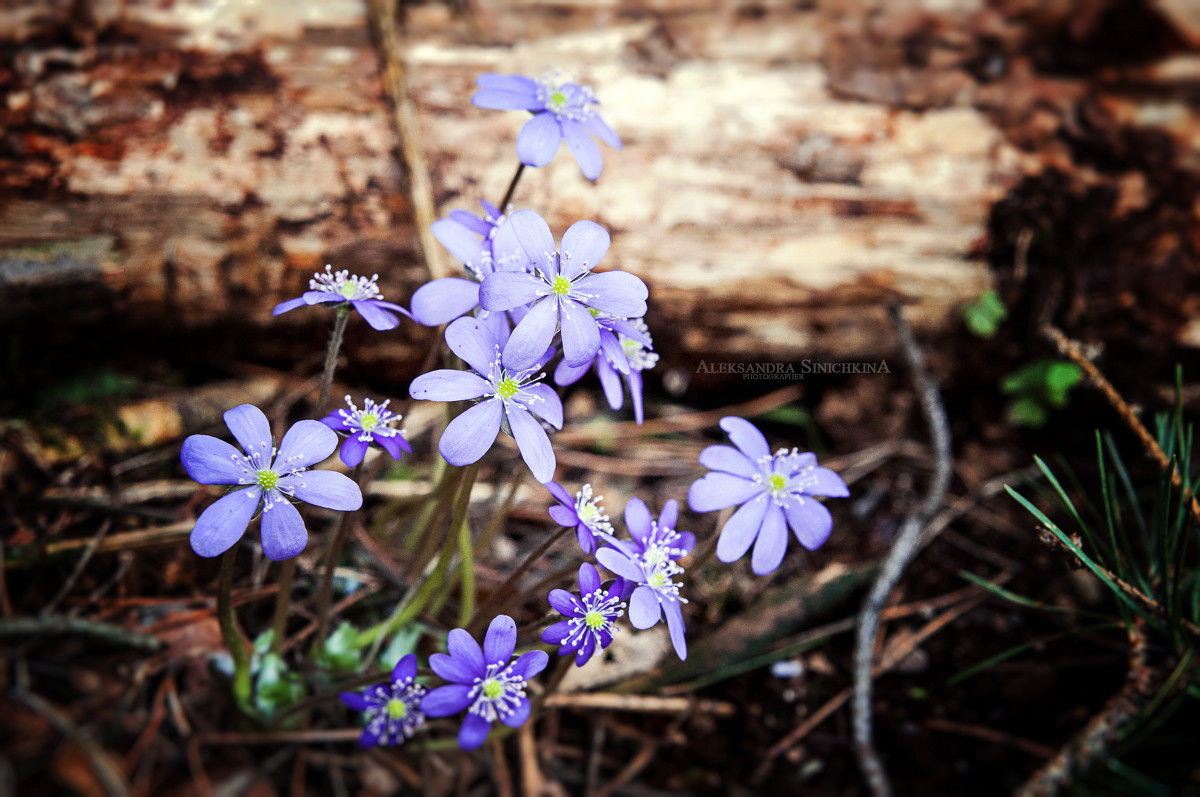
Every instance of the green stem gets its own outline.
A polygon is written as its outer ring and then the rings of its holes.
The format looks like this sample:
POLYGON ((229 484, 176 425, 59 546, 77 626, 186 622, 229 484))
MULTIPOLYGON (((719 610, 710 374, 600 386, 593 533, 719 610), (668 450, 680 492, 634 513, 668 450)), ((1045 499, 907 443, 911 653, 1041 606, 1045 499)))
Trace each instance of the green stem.
POLYGON ((518 183, 525 169, 525 164, 519 164, 501 203, 498 207, 501 213, 505 213, 507 207, 511 201, 518 183))
POLYGON ((251 696, 250 662, 246 646, 237 624, 232 601, 232 583, 236 546, 229 548, 223 555, 221 561, 217 601, 217 614, 224 643, 230 653, 234 668, 233 681, 233 690, 236 703, 244 710, 250 706, 251 696))
POLYGON ((523 463, 518 463, 508 492, 503 502, 499 504, 489 520, 488 524, 479 539, 476 547, 484 551, 488 551, 492 540, 503 524, 514 503, 521 484, 528 470, 523 463))
MULTIPOLYGON (((479 467, 478 462, 469 466, 462 473, 454 503, 454 509, 448 533, 451 539, 456 541, 460 556, 457 562, 453 563, 451 578, 440 586, 428 608, 429 613, 436 616, 455 586, 461 584, 462 590, 460 594, 464 602, 469 603, 473 613, 475 597, 473 557, 467 513, 469 507, 470 493, 475 482, 479 467)), ((449 551, 449 539, 446 544, 449 551)), ((460 625, 466 625, 464 620, 460 625)))
MULTIPOLYGON (((367 647, 383 637, 393 633, 415 618, 427 604, 444 577, 449 565, 457 539, 451 530, 442 538, 442 549, 434 569, 419 588, 410 587, 389 618, 374 626, 359 632, 355 644, 360 648, 367 647)), ((450 510, 449 501, 444 499, 454 495, 453 490, 448 490, 446 486, 453 487, 455 479, 447 477, 437 491, 438 499, 432 519, 425 529, 439 527, 450 510)), ((432 560, 437 542, 429 547, 428 559, 423 555, 412 569, 414 582, 426 568, 428 562, 432 560)), ((458 473, 459 469, 448 469, 448 473, 458 473)))
POLYGON ((351 310, 351 305, 347 302, 338 306, 335 322, 327 350, 320 390, 318 405, 318 413, 323 414, 327 411, 330 393, 337 361, 351 310))
POLYGON ((383 622, 361 632, 356 636, 356 646, 360 648, 372 645, 397 631, 415 618, 427 604, 435 589, 441 582, 445 575, 452 557, 452 548, 455 541, 454 536, 448 534, 443 549, 439 555, 436 566, 422 585, 416 589, 410 589, 396 608, 391 617, 383 622))
POLYGON ((297 560, 293 557, 282 563, 274 612, 273 633, 271 644, 271 651, 277 655, 282 655, 290 604, 290 600, 297 560))
MULTIPOLYGON (((345 534, 352 514, 348 512, 341 512, 329 545, 318 600, 317 626, 308 658, 314 661, 324 650, 328 629, 329 611, 332 599, 332 584, 337 562, 344 544, 345 534)), ((363 465, 361 461, 353 470, 351 477, 357 484, 362 476, 363 465)))
POLYGON ((457 535, 460 564, 461 586, 462 584, 459 627, 465 626, 473 618, 475 607, 475 588, 473 552, 470 528, 467 519, 470 500, 470 494, 475 483, 480 464, 478 461, 469 466, 463 480, 456 506, 451 528, 451 532, 457 535))
MULTIPOLYGON (((429 494, 424 507, 404 541, 404 548, 410 551, 423 541, 436 516, 451 504, 455 482, 455 471, 447 466, 437 480, 433 491, 429 494)), ((433 556, 433 549, 427 544, 418 558, 421 568, 433 556)))

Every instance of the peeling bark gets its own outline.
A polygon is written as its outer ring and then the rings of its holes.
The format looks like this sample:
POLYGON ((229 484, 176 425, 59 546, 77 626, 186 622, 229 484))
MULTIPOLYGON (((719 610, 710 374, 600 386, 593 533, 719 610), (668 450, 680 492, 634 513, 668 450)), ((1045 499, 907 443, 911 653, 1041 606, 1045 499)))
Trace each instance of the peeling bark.
MULTIPOLYGON (((532 1, 512 11, 482 5, 458 16, 443 5, 413 6, 406 24, 409 88, 420 120, 439 214, 500 198, 515 166, 514 143, 523 115, 479 110, 468 104, 475 77, 484 70, 540 74, 551 64, 573 69, 600 94, 604 116, 626 141, 624 152, 605 151, 605 172, 595 186, 586 183, 566 150, 546 169, 526 171, 514 205, 539 209, 559 233, 576 218, 594 218, 614 232, 608 263, 640 274, 651 287, 651 321, 670 365, 712 359, 878 356, 892 347, 883 305, 900 298, 919 330, 953 329, 960 307, 992 284, 984 255, 991 210, 1019 180, 1063 159, 1054 138, 1088 90, 1084 82, 1040 77, 1022 52, 1036 50, 1029 21, 965 1, 939 4, 937 12, 855 2, 732 8, 683 0, 647 7, 634 3, 559 6, 532 1)), ((304 290, 310 273, 327 263, 379 276, 385 295, 403 303, 424 277, 404 170, 375 48, 369 37, 365 2, 224 4, 201 0, 162 5, 145 0, 77 3, 23 1, 0 11, 0 128, 0 316, 11 319, 43 309, 51 293, 66 307, 192 326, 231 322, 278 329, 319 322, 301 311, 272 321, 271 306, 304 290)), ((1083 40, 1103 27, 1106 4, 1073 19, 1069 8, 1047 5, 1039 19, 1083 40)), ((1165 51, 1163 66, 1138 64, 1123 73, 1144 81, 1190 84, 1188 56, 1165 51)), ((1140 124, 1151 124, 1152 109, 1124 86, 1109 105, 1140 124)), ((1170 134, 1182 140, 1197 130, 1190 110, 1166 117, 1170 134)), ((418 359, 427 337, 388 344, 387 357, 418 359)), ((1137 202, 1137 180, 1128 179, 1129 202, 1137 202)))

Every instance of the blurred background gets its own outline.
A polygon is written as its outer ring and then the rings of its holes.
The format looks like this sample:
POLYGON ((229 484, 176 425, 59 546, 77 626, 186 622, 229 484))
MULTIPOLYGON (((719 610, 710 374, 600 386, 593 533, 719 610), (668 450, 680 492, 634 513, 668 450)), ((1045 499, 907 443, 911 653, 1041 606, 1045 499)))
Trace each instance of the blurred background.
MULTIPOLYGON (((9 372, 23 374, 0 401, 18 402, 47 369, 112 361, 127 368, 164 353, 184 369, 241 359, 283 365, 310 354, 324 322, 307 312, 271 320, 270 307, 299 293, 324 264, 379 276, 386 297, 402 303, 430 275, 459 267, 439 246, 423 252, 416 219, 501 198, 514 165, 513 144, 524 115, 476 110, 469 103, 475 76, 487 70, 535 75, 559 68, 596 88, 604 116, 626 141, 594 186, 584 181, 566 151, 547 168, 526 173, 513 205, 539 209, 559 231, 577 218, 595 219, 613 232, 612 262, 645 278, 655 298, 650 319, 667 367, 690 377, 699 358, 795 360, 879 355, 891 346, 881 304, 901 297, 920 331, 943 332, 960 327, 961 309, 993 286, 1019 315, 1060 314, 1090 333, 1160 350, 1200 343, 1194 292, 1197 58, 1200 12, 1188 1, 707 3, 407 3, 390 47, 405 69, 386 75, 364 2, 9 2, 0 13, 5 52, 0 80, 0 306, 9 372), (412 118, 408 146, 395 119, 412 118)), ((351 368, 391 382, 407 379, 433 336, 408 332, 359 349, 351 368)))

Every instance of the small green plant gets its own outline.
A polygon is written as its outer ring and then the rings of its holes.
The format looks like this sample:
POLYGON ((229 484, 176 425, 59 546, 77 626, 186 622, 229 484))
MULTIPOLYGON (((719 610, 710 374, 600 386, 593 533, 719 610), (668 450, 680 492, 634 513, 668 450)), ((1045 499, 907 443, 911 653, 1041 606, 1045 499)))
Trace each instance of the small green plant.
POLYGON ((1028 498, 1009 488, 1009 493, 1034 516, 1053 544, 1093 574, 1113 596, 1118 624, 1126 628, 1130 641, 1130 663, 1125 686, 1077 739, 1074 767, 1083 770, 1089 763, 1105 761, 1104 778, 1115 779, 1120 793, 1137 794, 1171 793, 1169 787, 1140 773, 1125 763, 1183 705, 1200 697, 1196 671, 1200 656, 1200 511, 1195 499, 1198 478, 1192 425, 1182 418, 1182 378, 1178 378, 1175 410, 1156 417, 1154 440, 1168 466, 1146 486, 1138 486, 1110 434, 1096 432, 1098 484, 1090 490, 1071 477, 1071 493, 1042 459, 1035 460, 1049 487, 1036 487, 1044 501, 1058 510, 1045 511, 1028 498), (1050 517, 1060 513, 1070 521, 1061 524, 1050 517))
POLYGON ((1051 409, 1061 409, 1068 404, 1070 391, 1081 381, 1082 372, 1079 366, 1067 361, 1038 359, 1001 379, 999 387, 1002 393, 1011 397, 1004 414, 1006 419, 1011 425, 1035 428, 1044 427, 1051 409))

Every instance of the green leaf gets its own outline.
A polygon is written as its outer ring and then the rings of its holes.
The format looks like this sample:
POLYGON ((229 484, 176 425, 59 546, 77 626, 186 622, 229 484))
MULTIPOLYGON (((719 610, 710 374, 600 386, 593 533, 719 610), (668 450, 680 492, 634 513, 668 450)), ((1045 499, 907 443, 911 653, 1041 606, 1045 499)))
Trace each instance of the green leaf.
POLYGON ((1044 386, 1043 397, 1051 407, 1060 408, 1066 405, 1069 391, 1082 380, 1082 368, 1070 362, 1061 361, 1048 364, 1044 376, 1044 386))
POLYGON ((263 656, 255 683, 254 706, 264 720, 269 721, 283 711, 300 702, 305 696, 304 680, 296 673, 289 672, 285 663, 279 656, 273 653, 268 653, 263 656))
POLYGON ((1000 323, 1008 316, 1006 308, 995 290, 989 289, 976 300, 964 309, 964 320, 970 332, 980 337, 989 338, 994 336, 1000 323))
POLYGON ((1010 425, 1031 428, 1043 428, 1048 418, 1048 410, 1038 400, 1027 397, 1023 397, 1011 401, 1006 408, 1005 413, 1006 420, 1010 425))
POLYGON ((270 651, 274 636, 274 629, 268 629, 255 638, 253 645, 253 653, 258 656, 264 656, 270 651))
POLYGON ((327 639, 322 652, 318 657, 318 664, 327 669, 337 672, 356 672, 361 658, 356 644, 358 632, 350 623, 342 623, 327 639))
POLYGON ((772 422, 805 428, 813 422, 811 414, 802 407, 794 405, 782 405, 763 413, 758 417, 772 422))
POLYGON ((381 653, 379 659, 383 669, 392 670, 403 655, 415 652, 417 645, 422 633, 422 629, 417 624, 400 629, 392 638, 388 645, 381 653))

